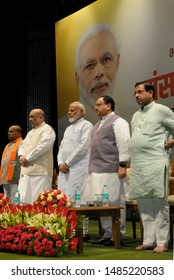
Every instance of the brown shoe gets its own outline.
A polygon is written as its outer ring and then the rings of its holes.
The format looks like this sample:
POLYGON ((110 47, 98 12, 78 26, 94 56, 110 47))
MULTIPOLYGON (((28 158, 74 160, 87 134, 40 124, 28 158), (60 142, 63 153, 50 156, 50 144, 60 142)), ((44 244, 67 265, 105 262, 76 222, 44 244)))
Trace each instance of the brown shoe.
POLYGON ((149 250, 154 248, 154 247, 147 245, 143 244, 137 247, 136 248, 135 250, 137 251, 144 250, 149 250))
POLYGON ((155 247, 153 251, 154 253, 158 253, 167 252, 168 250, 168 248, 166 247, 160 246, 156 246, 158 247, 155 247))

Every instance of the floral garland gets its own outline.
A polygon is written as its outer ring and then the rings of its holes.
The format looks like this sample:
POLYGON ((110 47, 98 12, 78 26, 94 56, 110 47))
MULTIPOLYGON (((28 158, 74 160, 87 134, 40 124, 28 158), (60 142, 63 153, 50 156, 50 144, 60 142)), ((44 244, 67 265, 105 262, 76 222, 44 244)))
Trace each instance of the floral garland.
POLYGON ((50 190, 41 193, 33 204, 34 205, 12 205, 9 200, 4 194, 0 194, 0 251, 10 251, 18 253, 25 253, 30 255, 47 256, 60 256, 67 250, 73 250, 77 248, 78 240, 75 236, 75 231, 77 224, 77 220, 78 218, 75 211, 68 211, 68 207, 70 207, 71 203, 64 193, 59 190, 50 190))

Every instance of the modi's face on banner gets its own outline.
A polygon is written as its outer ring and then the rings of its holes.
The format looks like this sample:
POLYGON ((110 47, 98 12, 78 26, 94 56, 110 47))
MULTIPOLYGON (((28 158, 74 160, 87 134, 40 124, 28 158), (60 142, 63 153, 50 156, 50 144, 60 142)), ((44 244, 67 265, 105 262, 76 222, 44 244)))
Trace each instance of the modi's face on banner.
POLYGON ((113 33, 108 30, 92 31, 92 27, 91 30, 85 37, 85 34, 83 38, 79 44, 76 55, 76 82, 80 92, 81 99, 89 106, 94 107, 96 100, 102 96, 107 95, 112 96, 114 91, 119 64, 119 60, 120 56, 118 48, 116 39, 113 33))

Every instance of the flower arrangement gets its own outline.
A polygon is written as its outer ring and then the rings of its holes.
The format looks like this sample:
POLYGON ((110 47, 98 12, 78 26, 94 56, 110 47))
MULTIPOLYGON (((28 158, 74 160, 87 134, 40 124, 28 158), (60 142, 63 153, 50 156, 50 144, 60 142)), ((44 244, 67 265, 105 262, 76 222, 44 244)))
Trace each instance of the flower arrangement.
POLYGON ((34 205, 12 205, 4 195, 1 195, 0 200, 0 251, 12 251, 18 253, 26 253, 31 255, 46 256, 60 256, 67 250, 74 250, 77 246, 78 240, 75 236, 75 231, 77 224, 77 220, 78 218, 75 211, 68 211, 68 207, 72 205, 67 197, 59 190, 50 190, 41 193, 33 204, 34 205))
POLYGON ((55 190, 49 190, 42 192, 38 195, 38 197, 34 202, 34 204, 35 206, 40 204, 41 203, 45 209, 46 208, 49 206, 53 206, 51 207, 56 208, 57 206, 62 208, 63 207, 69 207, 71 206, 71 202, 67 197, 62 191, 58 189, 53 189, 55 190))
POLYGON ((6 196, 5 197, 3 193, 0 193, 0 209, 9 204, 10 202, 9 198, 6 196))
MULTIPOLYGON (((24 224, 20 224, 12 227, 8 227, 5 231, 5 229, 0 229, 1 242, 0 245, 0 251, 11 251, 17 253, 26 253, 30 255, 34 254, 40 256, 61 256, 63 252, 62 249, 64 243, 59 237, 59 235, 57 234, 50 235, 48 231, 45 228, 41 227, 38 229, 35 227, 30 227, 24 224)), ((78 241, 76 237, 70 239, 70 241, 68 245, 68 249, 71 250, 75 249, 78 241)))

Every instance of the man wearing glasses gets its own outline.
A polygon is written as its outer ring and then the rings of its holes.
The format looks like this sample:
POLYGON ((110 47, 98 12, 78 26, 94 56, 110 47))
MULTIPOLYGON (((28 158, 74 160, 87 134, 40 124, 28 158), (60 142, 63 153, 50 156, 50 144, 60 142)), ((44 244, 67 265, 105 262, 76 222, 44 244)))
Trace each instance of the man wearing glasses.
MULTIPOLYGON (((114 33, 110 25, 104 23, 100 23, 90 27, 82 36, 77 47, 76 52, 76 63, 75 78, 77 86, 80 92, 80 97, 79 101, 85 106, 86 110, 86 119, 93 124, 97 122, 97 119, 94 107, 97 100, 100 96, 108 95, 114 98, 116 82, 117 74, 119 66, 120 54, 120 44, 118 36, 114 33)), ((68 124, 68 119, 67 123, 64 118, 60 120, 58 125, 59 129, 59 133, 58 137, 60 142, 63 136, 63 132, 68 124)))
POLYGON ((80 99, 83 103, 87 104, 92 111, 94 116, 95 112, 94 107, 97 99, 104 95, 108 95, 113 96, 113 92, 115 88, 116 79, 119 65, 120 53, 120 44, 119 39, 114 35, 113 31, 109 25, 102 23, 93 26, 86 31, 83 36, 82 36, 76 51, 76 82, 78 87, 80 91, 80 99))
MULTIPOLYGON (((103 185, 107 185, 109 194, 109 205, 121 205, 125 207, 125 200, 127 185, 126 167, 129 163, 129 154, 128 145, 130 137, 129 123, 115 113, 115 103, 112 97, 106 95, 97 99, 95 106, 96 115, 100 118, 100 121, 96 124, 92 130, 91 135, 90 155, 88 175, 84 193, 84 200, 89 201, 96 201, 96 194, 101 194, 102 192, 103 185)), ((95 245, 114 246, 114 243, 112 233, 112 222, 111 217, 101 217, 100 220, 105 234, 98 240, 93 241, 94 246, 95 245)), ((125 208, 121 213, 121 230, 120 228, 122 242, 126 229, 126 217, 125 208)))

